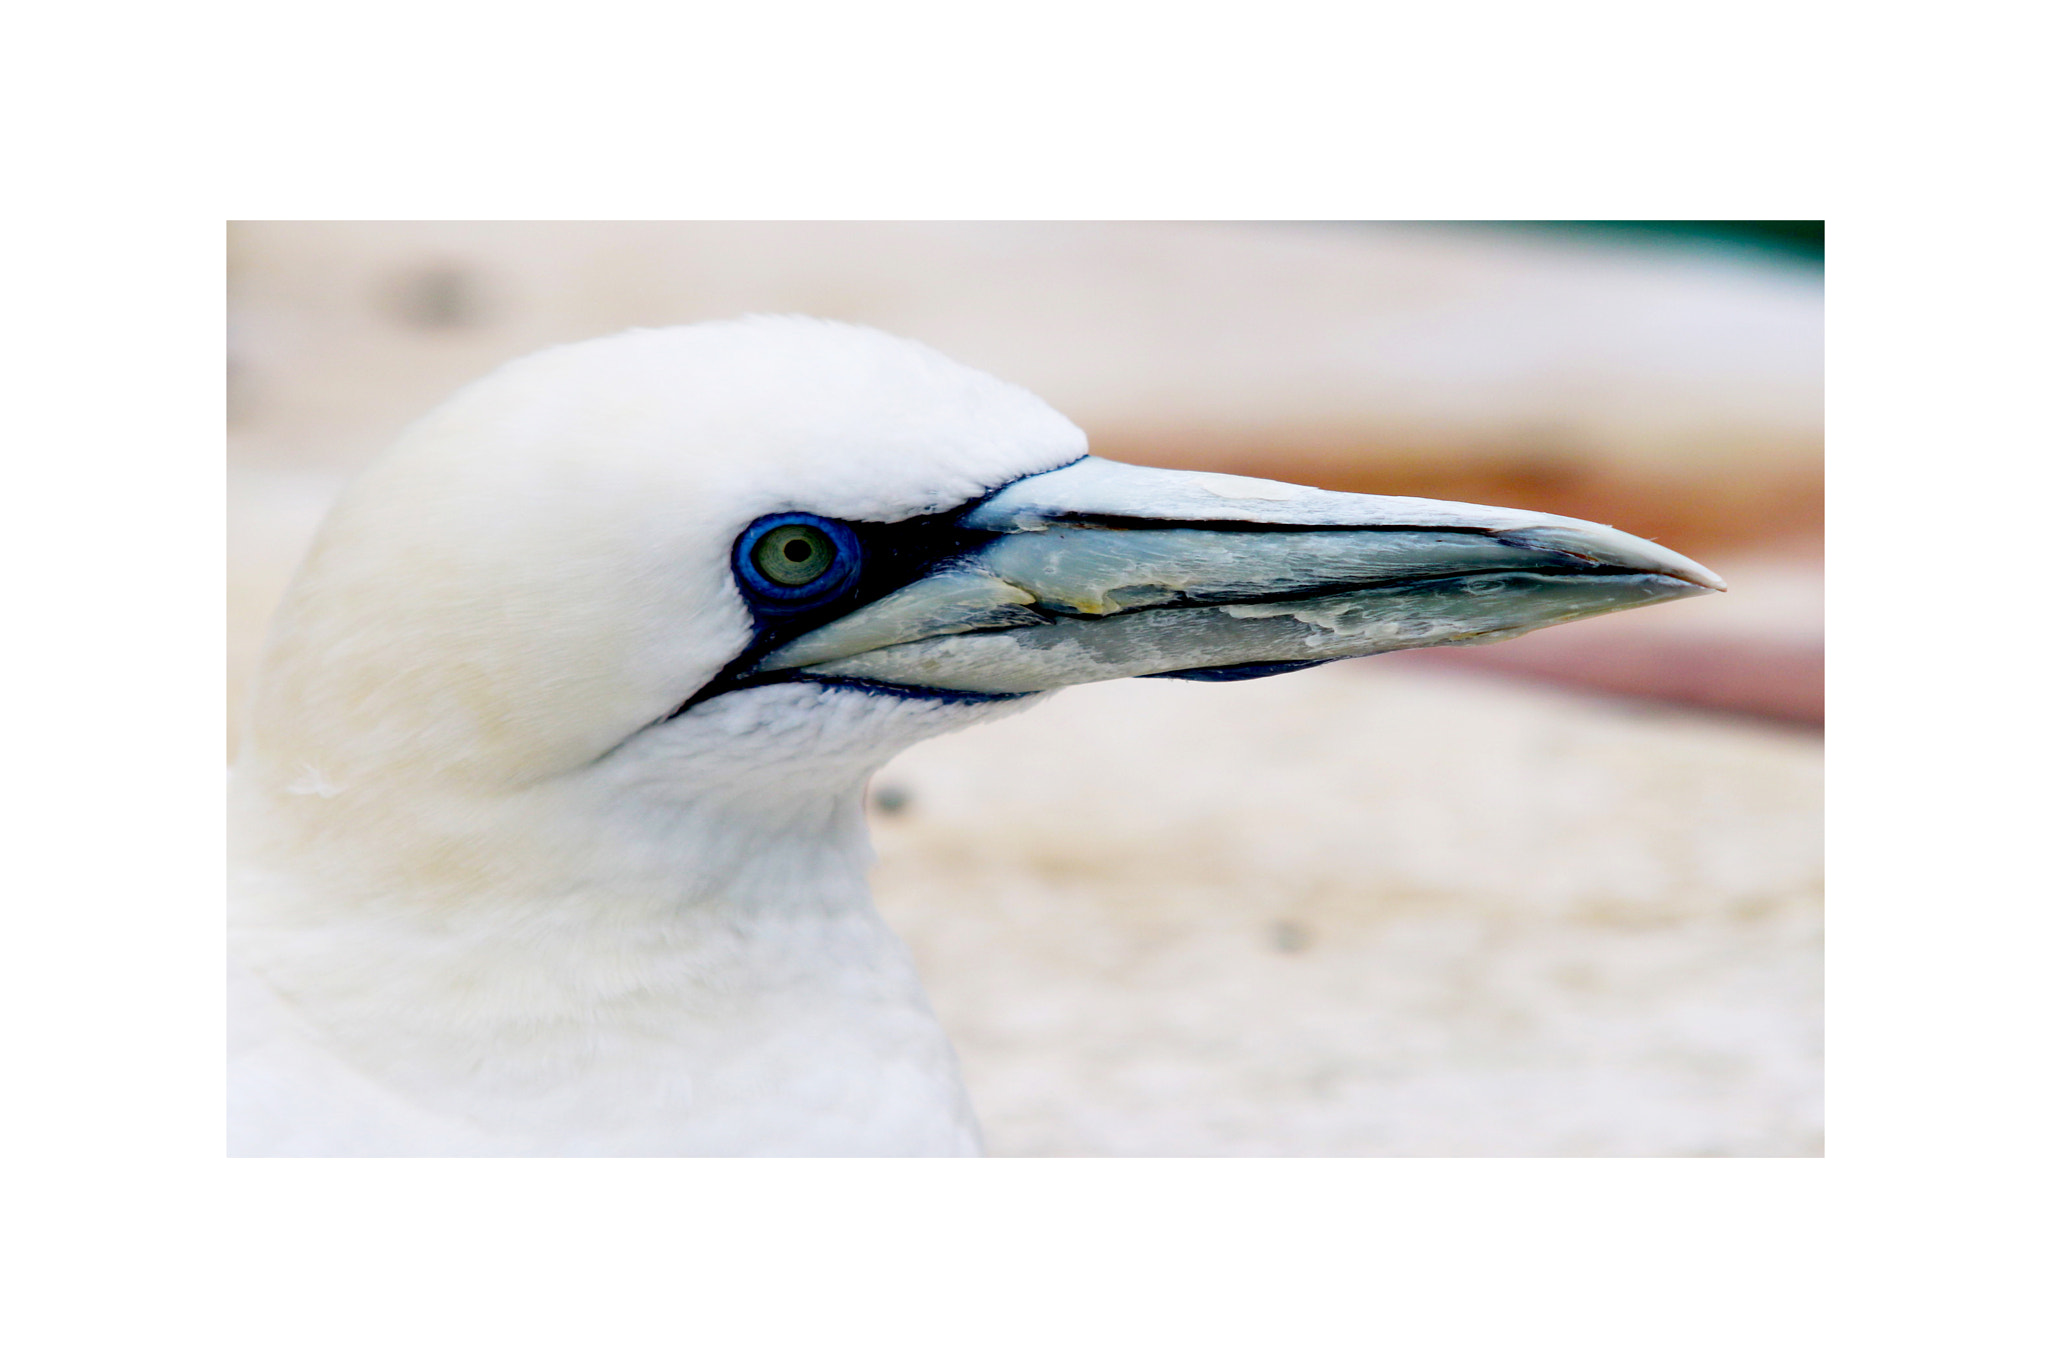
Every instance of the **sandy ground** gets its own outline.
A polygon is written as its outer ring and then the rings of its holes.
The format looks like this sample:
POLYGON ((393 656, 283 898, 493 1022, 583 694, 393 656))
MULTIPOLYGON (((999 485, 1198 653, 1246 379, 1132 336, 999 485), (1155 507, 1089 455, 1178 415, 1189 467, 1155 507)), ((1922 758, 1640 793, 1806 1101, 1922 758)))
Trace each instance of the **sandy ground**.
POLYGON ((1541 687, 1372 660, 1228 686, 1139 679, 1064 692, 1024 716, 929 743, 900 757, 874 784, 877 898, 912 946, 964 1062, 993 1153, 1027 1155, 1807 1155, 1820 1151, 1820 744, 1808 733, 1549 692, 1541 687))

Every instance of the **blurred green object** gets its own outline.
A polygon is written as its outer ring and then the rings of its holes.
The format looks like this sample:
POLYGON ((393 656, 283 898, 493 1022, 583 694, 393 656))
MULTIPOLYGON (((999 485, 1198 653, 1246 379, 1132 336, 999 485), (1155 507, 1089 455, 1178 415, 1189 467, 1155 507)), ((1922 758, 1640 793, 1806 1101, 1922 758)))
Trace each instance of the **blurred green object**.
POLYGON ((1758 250, 1783 258, 1803 261, 1818 267, 1824 263, 1825 220, 1591 220, 1583 221, 1490 221, 1486 226, 1613 240, 1758 250))

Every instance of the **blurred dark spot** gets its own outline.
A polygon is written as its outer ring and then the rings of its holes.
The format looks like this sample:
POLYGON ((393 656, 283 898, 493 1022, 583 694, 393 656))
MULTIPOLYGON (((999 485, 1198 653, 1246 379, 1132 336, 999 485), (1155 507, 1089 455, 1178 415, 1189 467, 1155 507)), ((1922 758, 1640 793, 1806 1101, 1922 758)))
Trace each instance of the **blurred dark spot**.
POLYGON ((391 312, 403 323, 424 330, 450 330, 478 325, 486 313, 482 292, 473 273, 453 264, 436 264, 412 270, 398 277, 387 290, 391 312))
POLYGON ((1567 963, 1557 968, 1553 976, 1559 984, 1569 990, 1583 992, 1597 989, 1601 983, 1600 976, 1583 963, 1567 963))
POLYGON ((1312 936, 1307 928, 1297 923, 1281 921, 1273 924, 1270 929, 1270 936, 1273 947, 1279 952, 1292 954, 1305 951, 1311 946, 1312 936))
POLYGON ((907 788, 896 784, 886 784, 874 788, 871 793, 871 802, 875 810, 880 814, 893 817, 906 813, 911 803, 911 794, 907 788))
POLYGON ((252 397, 248 367, 231 353, 227 359, 225 378, 225 415, 228 426, 237 425, 248 417, 252 404, 252 397))
POLYGON ((1739 898, 1733 907, 1734 914, 1737 919, 1747 921, 1758 921, 1770 918, 1777 909, 1776 900, 1770 896, 1755 895, 1739 898))

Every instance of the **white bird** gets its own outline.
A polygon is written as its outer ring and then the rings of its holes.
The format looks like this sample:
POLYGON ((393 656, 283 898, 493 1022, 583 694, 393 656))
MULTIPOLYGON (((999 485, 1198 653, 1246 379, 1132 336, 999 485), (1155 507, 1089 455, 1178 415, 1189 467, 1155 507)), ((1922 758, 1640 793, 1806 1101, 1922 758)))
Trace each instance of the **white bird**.
POLYGON ((1084 433, 1030 393, 870 329, 793 317, 630 332, 509 363, 422 419, 353 485, 327 519, 273 623, 230 788, 230 1151, 247 1155, 974 1155, 980 1140, 954 1057, 906 956, 867 896, 863 784, 882 763, 917 740, 1010 713, 1070 683, 1144 674, 1224 681, 1396 648, 1497 640, 1538 626, 1720 588, 1711 572, 1651 543, 1576 519, 1426 500, 1337 494, 1255 479, 1129 467, 1087 455, 1084 433))

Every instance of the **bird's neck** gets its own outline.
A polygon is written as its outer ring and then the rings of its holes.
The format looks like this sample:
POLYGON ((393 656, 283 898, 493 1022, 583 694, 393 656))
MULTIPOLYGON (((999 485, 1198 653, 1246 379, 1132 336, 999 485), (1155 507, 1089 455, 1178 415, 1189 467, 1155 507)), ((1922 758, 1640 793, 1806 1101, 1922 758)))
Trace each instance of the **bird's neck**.
POLYGON ((309 836, 302 811, 263 793, 236 803, 241 841, 235 953, 319 1036, 320 1046, 411 1102, 497 1133, 546 1134, 554 1149, 618 1152, 873 1150, 972 1150, 972 1125, 951 1053, 902 945, 873 911, 863 879, 867 850, 857 788, 829 800, 778 804, 775 816, 717 801, 631 812, 612 806, 596 821, 574 807, 499 811, 510 830, 490 830, 474 811, 462 827, 351 855, 332 832, 309 836), (815 1130, 817 1113, 872 1131, 815 1130))

